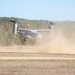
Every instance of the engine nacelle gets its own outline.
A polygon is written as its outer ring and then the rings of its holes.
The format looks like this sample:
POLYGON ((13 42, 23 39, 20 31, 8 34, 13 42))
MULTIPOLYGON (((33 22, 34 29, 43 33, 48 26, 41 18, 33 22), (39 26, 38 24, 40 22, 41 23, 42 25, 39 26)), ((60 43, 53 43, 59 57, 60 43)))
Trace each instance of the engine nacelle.
POLYGON ((13 25, 13 31, 14 35, 16 35, 18 31, 18 24, 15 22, 13 25))

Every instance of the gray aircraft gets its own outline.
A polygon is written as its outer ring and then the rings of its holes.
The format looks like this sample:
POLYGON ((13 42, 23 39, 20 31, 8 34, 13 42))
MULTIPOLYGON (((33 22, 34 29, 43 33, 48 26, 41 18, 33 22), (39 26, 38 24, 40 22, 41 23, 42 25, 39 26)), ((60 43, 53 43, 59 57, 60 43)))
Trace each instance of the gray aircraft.
POLYGON ((41 33, 39 32, 50 32, 53 26, 54 25, 50 23, 48 29, 42 29, 34 30, 27 28, 28 29, 22 28, 21 29, 18 25, 18 21, 11 21, 11 20, 9 21, 13 23, 13 34, 16 35, 17 35, 18 31, 20 34, 22 39, 25 41, 28 39, 31 40, 35 40, 42 39, 43 38, 41 33))

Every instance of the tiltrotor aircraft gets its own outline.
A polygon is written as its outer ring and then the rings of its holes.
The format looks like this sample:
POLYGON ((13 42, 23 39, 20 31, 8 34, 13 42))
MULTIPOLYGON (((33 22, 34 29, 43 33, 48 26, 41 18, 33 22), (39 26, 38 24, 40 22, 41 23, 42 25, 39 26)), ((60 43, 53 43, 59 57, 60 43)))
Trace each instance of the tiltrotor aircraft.
POLYGON ((12 20, 9 21, 13 23, 13 34, 16 35, 18 34, 16 33, 20 33, 21 36, 24 41, 28 40, 27 39, 31 40, 35 40, 42 39, 43 38, 41 33, 39 32, 50 32, 53 26, 54 25, 50 22, 48 29, 42 29, 34 30, 27 28, 20 28, 18 25, 18 21, 12 20))

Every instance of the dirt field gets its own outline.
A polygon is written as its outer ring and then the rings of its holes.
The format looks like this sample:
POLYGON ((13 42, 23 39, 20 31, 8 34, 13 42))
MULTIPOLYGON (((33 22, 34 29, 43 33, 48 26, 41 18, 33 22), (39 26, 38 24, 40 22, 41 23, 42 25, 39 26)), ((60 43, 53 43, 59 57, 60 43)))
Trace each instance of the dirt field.
POLYGON ((75 54, 61 54, 57 53, 59 54, 53 53, 34 53, 18 52, 10 52, 9 50, 5 52, 0 52, 0 75, 74 75, 75 73, 75 54))
POLYGON ((64 45, 63 47, 60 43, 60 45, 56 44, 53 46, 54 45, 49 45, 45 44, 47 45, 37 46, 12 46, 0 47, 0 52, 20 52, 33 53, 53 53, 66 54, 75 54, 75 49, 74 45, 67 46, 64 44, 62 45, 64 45), (58 46, 57 47, 57 45, 58 45, 58 46))
POLYGON ((1 63, 0 68, 0 75, 74 75, 75 73, 75 60, 0 60, 0 65, 1 63))
POLYGON ((10 47, 6 46, 8 47, 0 47, 0 75, 74 75, 75 73, 75 56, 74 52, 75 52, 74 50, 52 50, 48 49, 46 52, 46 49, 42 48, 42 46, 25 46, 27 47, 21 46, 8 46, 10 47))

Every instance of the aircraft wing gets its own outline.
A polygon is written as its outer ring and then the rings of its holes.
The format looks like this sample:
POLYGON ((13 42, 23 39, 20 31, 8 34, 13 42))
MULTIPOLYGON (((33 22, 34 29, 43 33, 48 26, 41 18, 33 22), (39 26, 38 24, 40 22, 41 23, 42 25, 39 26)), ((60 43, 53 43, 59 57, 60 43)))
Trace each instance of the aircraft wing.
POLYGON ((29 29, 20 28, 17 30, 21 31, 26 32, 31 32, 31 30, 29 29))
POLYGON ((20 28, 17 30, 25 32, 50 32, 52 30, 48 29, 42 29, 34 30, 28 29, 20 28))
POLYGON ((40 32, 50 32, 52 30, 48 29, 40 29, 36 31, 40 32))

